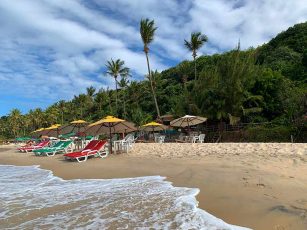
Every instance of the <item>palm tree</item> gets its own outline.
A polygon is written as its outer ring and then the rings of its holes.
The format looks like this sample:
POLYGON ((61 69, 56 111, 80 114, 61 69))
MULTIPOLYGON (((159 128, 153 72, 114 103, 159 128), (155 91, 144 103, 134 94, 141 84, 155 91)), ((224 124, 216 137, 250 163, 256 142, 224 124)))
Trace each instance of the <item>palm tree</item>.
POLYGON ((107 101, 107 96, 106 92, 103 88, 99 90, 95 96, 95 104, 97 105, 99 112, 101 112, 103 104, 103 103, 107 101))
POLYGON ((17 137, 19 133, 22 123, 22 115, 20 111, 21 110, 16 109, 12 109, 8 117, 8 121, 9 121, 10 128, 14 135, 14 137, 17 137))
POLYGON ((191 33, 191 37, 190 41, 184 40, 184 44, 188 50, 192 52, 192 54, 194 61, 194 68, 195 80, 197 80, 196 66, 196 62, 197 52, 204 44, 204 43, 208 41, 208 37, 206 35, 202 35, 201 32, 193 32, 195 33, 191 33))
POLYGON ((150 81, 151 89, 153 96, 156 109, 158 118, 160 118, 160 112, 157 100, 155 91, 154 89, 152 77, 150 67, 148 55, 149 51, 149 44, 153 41, 155 32, 157 28, 157 27, 154 26, 154 20, 152 20, 150 21, 147 17, 146 19, 142 19, 140 23, 140 32, 141 36, 144 46, 144 50, 146 57, 148 72, 149 79, 150 81))
POLYGON ((58 104, 58 107, 61 113, 61 124, 64 124, 64 113, 66 110, 66 102, 64 100, 60 100, 57 104, 58 104))
POLYGON ((44 111, 43 113, 42 109, 38 108, 36 108, 31 115, 31 118, 33 122, 35 125, 35 129, 40 128, 41 128, 44 122, 44 111))
POLYGON ((84 119, 84 117, 83 116, 85 111, 88 106, 89 102, 89 99, 87 95, 85 94, 80 94, 77 96, 75 95, 73 100, 72 101, 76 109, 77 108, 78 108, 80 113, 79 116, 80 114, 80 119, 84 119))
POLYGON ((89 112, 93 109, 94 101, 95 94, 96 90, 93 86, 88 87, 86 89, 86 93, 87 91, 86 95, 88 98, 89 103, 88 106, 89 112))
POLYGON ((58 123, 59 113, 60 112, 58 108, 55 106, 51 106, 47 108, 44 113, 45 116, 44 119, 48 124, 48 126, 53 124, 58 123))
POLYGON ((106 65, 107 69, 106 73, 111 76, 114 77, 116 89, 116 114, 118 111, 118 104, 117 87, 118 83, 117 79, 120 75, 122 77, 126 77, 130 76, 130 70, 129 68, 124 66, 125 64, 125 62, 123 60, 117 59, 115 62, 112 58, 110 62, 109 60, 106 65))
POLYGON ((93 98, 95 94, 96 90, 93 86, 88 87, 86 88, 87 94, 90 98, 93 98))
POLYGON ((129 83, 129 79, 128 81, 126 77, 125 77, 121 78, 121 79, 118 84, 120 85, 118 86, 122 89, 123 101, 123 108, 124 118, 126 118, 126 114, 127 116, 126 111, 126 89, 129 83))

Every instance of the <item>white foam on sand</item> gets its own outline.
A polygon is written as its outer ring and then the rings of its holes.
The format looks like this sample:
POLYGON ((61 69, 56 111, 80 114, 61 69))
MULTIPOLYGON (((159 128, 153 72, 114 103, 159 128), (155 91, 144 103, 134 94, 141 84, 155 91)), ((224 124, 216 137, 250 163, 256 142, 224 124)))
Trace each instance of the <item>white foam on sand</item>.
POLYGON ((173 186, 170 182, 165 181, 163 177, 156 176, 121 179, 66 180, 53 176, 51 171, 41 169, 37 166, 0 166, 0 229, 42 229, 46 228, 51 229, 67 228, 80 229, 202 229, 246 229, 244 228, 228 224, 203 210, 196 207, 198 203, 195 197, 200 190, 173 186))

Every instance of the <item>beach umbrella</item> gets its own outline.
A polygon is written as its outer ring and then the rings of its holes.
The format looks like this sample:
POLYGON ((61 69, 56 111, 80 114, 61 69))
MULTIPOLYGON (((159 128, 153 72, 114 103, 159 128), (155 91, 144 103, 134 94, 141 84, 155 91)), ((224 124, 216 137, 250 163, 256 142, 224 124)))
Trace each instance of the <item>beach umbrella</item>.
POLYGON ((153 121, 153 122, 148 123, 142 126, 141 129, 141 130, 146 131, 150 131, 148 132, 152 131, 153 134, 156 131, 162 131, 167 129, 167 127, 162 124, 158 123, 153 121))
POLYGON ((59 138, 63 138, 66 139, 72 137, 73 137, 77 134, 73 133, 68 133, 64 134, 60 134, 59 137, 59 138))
POLYGON ((132 132, 137 130, 137 129, 133 123, 118 118, 113 116, 106 116, 106 117, 102 119, 87 126, 85 133, 89 135, 109 134, 111 137, 111 134, 118 133, 127 133, 132 132))
POLYGON ((36 133, 40 132, 44 130, 44 128, 40 128, 36 130, 30 133, 36 133))
POLYGON ((153 132, 158 131, 162 131, 167 129, 167 127, 162 124, 155 122, 151 122, 149 123, 148 123, 142 126, 141 129, 144 131, 151 131, 153 132))
POLYGON ((170 125, 174 127, 188 127, 188 130, 190 130, 190 126, 192 126, 200 124, 206 121, 207 119, 208 118, 198 116, 186 115, 182 117, 181 117, 170 122, 170 125))
POLYGON ((55 124, 49 127, 44 129, 41 133, 43 135, 51 137, 58 137, 59 135, 59 130, 61 125, 59 124, 55 124))
MULTIPOLYGON (((85 133, 96 136, 100 134, 108 134, 111 141, 111 135, 115 133, 127 133, 132 132, 137 130, 137 129, 133 123, 118 118, 113 116, 106 116, 106 117, 100 120, 89 125, 85 131, 85 133)), ((112 154, 112 143, 110 143, 110 151, 112 154)))
POLYGON ((38 137, 42 135, 42 131, 46 130, 44 129, 46 128, 40 128, 36 130, 32 132, 31 132, 34 137, 38 137))
POLYGON ((59 134, 64 134, 75 133, 84 132, 85 130, 85 128, 87 125, 89 123, 83 120, 75 120, 66 125, 61 127, 59 130, 59 134))

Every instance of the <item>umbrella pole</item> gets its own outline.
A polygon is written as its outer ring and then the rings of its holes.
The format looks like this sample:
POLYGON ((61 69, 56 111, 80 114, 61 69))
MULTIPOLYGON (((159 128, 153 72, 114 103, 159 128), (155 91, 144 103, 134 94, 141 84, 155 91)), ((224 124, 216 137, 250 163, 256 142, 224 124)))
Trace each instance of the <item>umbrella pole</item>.
POLYGON ((109 132, 110 146, 110 154, 112 154, 112 148, 111 135, 111 127, 109 123, 109 132))

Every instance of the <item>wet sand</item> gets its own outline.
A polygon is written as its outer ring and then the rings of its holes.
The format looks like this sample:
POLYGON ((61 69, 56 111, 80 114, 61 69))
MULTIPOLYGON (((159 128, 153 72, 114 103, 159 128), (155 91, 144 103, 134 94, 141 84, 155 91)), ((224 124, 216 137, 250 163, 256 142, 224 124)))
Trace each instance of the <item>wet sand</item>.
POLYGON ((157 175, 164 176, 176 186, 199 188, 200 192, 197 198, 199 202, 199 207, 231 224, 239 225, 256 229, 274 229, 278 230, 291 229, 307 229, 307 144, 266 144, 260 143, 250 144, 238 143, 240 144, 224 143, 216 144, 135 144, 132 151, 127 154, 112 155, 104 159, 94 158, 82 163, 65 161, 61 154, 54 157, 36 157, 30 154, 16 152, 14 147, 0 147, 0 164, 23 165, 38 165, 42 168, 52 170, 55 175, 65 179, 110 178, 118 178, 157 175))

